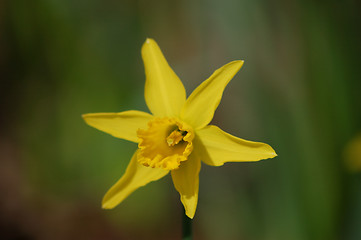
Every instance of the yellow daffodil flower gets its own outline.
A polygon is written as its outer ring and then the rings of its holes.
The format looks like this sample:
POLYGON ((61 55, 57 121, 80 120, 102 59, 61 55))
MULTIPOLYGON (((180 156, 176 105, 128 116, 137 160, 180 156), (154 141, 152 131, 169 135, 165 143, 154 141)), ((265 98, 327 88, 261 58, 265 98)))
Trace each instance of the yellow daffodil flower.
POLYGON ((243 61, 234 61, 229 63, 217 70, 205 81, 187 98, 183 84, 168 64, 156 42, 152 39, 147 39, 142 48, 142 57, 144 62, 146 78, 145 89, 145 100, 152 114, 133 110, 116 113, 92 113, 83 115, 84 120, 91 126, 119 138, 137 143, 138 147, 129 164, 124 175, 115 183, 105 195, 102 202, 102 207, 106 209, 112 209, 138 188, 163 177, 170 172, 175 187, 179 194, 187 216, 193 219, 198 201, 199 179, 199 174, 201 166, 201 161, 212 166, 221 166, 227 162, 257 161, 277 156, 274 150, 267 144, 240 139, 225 132, 213 125, 208 125, 212 119, 215 111, 220 102, 224 89, 228 83, 243 65, 243 61))

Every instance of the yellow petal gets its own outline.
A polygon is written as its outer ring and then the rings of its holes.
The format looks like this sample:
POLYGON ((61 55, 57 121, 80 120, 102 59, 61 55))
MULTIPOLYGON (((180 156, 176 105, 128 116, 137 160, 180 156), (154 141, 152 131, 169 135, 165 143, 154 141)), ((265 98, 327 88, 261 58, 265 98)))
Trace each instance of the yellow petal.
POLYGON ((212 119, 215 111, 219 104, 222 97, 223 92, 225 88, 228 83, 239 70, 242 66, 244 62, 240 60, 229 63, 215 71, 210 77, 194 90, 187 100, 182 110, 181 114, 181 118, 195 129, 205 127, 212 119))
POLYGON ((183 162, 180 167, 176 170, 172 170, 171 173, 174 185, 176 189, 180 194, 181 201, 185 209, 186 214, 189 218, 193 219, 196 209, 198 200, 199 182, 199 174, 201 166, 201 162, 198 156, 193 152, 189 157, 187 161, 183 162))
POLYGON ((151 182, 159 179, 165 176, 169 171, 158 168, 152 168, 146 167, 138 163, 137 158, 137 151, 133 156, 127 168, 125 173, 108 191, 105 195, 102 202, 102 207, 105 209, 109 209, 113 208, 120 203, 133 192, 137 189, 151 182))
POLYGON ((258 160, 272 158, 278 155, 275 152, 272 147, 267 144, 258 142, 254 142, 241 139, 231 135, 223 131, 217 127, 212 125, 206 127, 197 131, 196 136, 197 141, 195 147, 199 152, 202 161, 209 165, 214 166, 220 166, 227 162, 260 161, 258 160))
POLYGON ((181 81, 168 64, 156 42, 152 39, 147 39, 142 48, 142 56, 145 68, 146 79, 145 90, 145 99, 148 107, 155 116, 165 117, 163 116, 174 117, 178 117, 181 109, 184 104, 186 97, 185 89, 181 81))
POLYGON ((117 113, 97 113, 83 114, 82 116, 86 123, 91 126, 97 129, 110 134, 115 137, 120 138, 134 142, 138 142, 137 131, 140 128, 146 128, 148 122, 154 117, 149 114, 144 112, 131 110, 132 111, 128 111, 117 113))

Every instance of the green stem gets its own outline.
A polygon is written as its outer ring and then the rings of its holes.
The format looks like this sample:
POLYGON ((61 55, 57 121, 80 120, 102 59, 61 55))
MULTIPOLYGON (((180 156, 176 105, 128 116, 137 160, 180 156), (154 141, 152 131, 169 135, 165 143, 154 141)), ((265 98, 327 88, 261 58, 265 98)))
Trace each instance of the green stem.
POLYGON ((182 225, 183 231, 183 236, 182 240, 192 240, 192 219, 188 218, 184 213, 183 218, 183 227, 182 225))

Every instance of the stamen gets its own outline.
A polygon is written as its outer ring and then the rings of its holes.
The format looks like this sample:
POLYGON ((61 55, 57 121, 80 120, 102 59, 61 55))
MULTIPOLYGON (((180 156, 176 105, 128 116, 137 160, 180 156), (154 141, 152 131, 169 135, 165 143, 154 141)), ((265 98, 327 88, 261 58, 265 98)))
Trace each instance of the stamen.
POLYGON ((177 144, 181 141, 182 141, 184 136, 185 136, 187 132, 185 131, 181 131, 178 129, 176 130, 175 130, 168 136, 166 140, 169 146, 173 146, 177 144))

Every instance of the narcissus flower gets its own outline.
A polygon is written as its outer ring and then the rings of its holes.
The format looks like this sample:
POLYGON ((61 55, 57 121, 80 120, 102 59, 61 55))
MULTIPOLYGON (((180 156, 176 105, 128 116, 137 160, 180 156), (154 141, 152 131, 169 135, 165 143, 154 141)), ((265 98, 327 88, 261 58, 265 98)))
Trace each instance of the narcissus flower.
POLYGON ((216 126, 208 125, 212 119, 215 111, 219 104, 224 90, 228 83, 243 65, 243 61, 233 61, 215 71, 212 75, 193 91, 187 99, 183 84, 168 64, 156 42, 151 39, 147 39, 142 48, 142 57, 144 62, 146 78, 145 89, 145 98, 147 106, 152 114, 133 110, 116 113, 98 113, 84 114, 83 117, 87 124, 116 137, 137 143, 138 147, 131 160, 124 174, 110 189, 105 195, 102 202, 102 208, 111 209, 120 203, 135 190, 170 173, 175 187, 179 194, 187 216, 193 219, 198 201, 199 175, 202 160, 205 164, 213 166, 221 166, 227 162, 233 162, 256 161, 275 157, 276 153, 270 146, 264 143, 247 141, 228 134, 216 126))

